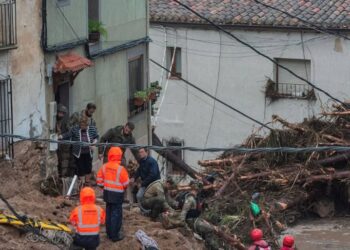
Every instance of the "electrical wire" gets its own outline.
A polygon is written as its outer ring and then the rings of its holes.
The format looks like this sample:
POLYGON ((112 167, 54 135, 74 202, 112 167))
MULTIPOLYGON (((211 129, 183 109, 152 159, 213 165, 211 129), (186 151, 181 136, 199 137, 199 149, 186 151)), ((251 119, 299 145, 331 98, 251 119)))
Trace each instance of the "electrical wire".
POLYGON ((295 77, 301 80, 309 85, 315 89, 319 91, 335 101, 345 106, 346 106, 346 104, 326 91, 318 87, 314 84, 312 83, 308 80, 298 75, 288 68, 278 63, 276 60, 261 52, 253 46, 237 37, 237 36, 233 34, 221 27, 202 15, 197 12, 190 7, 177 0, 171 0, 177 3, 184 8, 188 10, 207 22, 217 29, 220 30, 240 43, 246 46, 261 56, 265 58, 273 63, 277 66, 285 70, 295 77))
POLYGON ((57 2, 56 6, 58 9, 62 16, 65 20, 70 28, 76 37, 78 41, 79 39, 80 41, 80 38, 75 30, 72 25, 67 18, 64 13, 60 6, 59 6, 57 2))
POLYGON ((15 138, 21 141, 29 141, 36 142, 53 143, 69 145, 75 145, 87 147, 92 146, 100 147, 107 146, 114 146, 133 149, 146 148, 151 149, 156 151, 169 150, 175 151, 176 150, 186 150, 196 152, 217 152, 230 151, 233 153, 248 153, 252 154, 261 153, 304 153, 332 151, 333 152, 350 152, 350 146, 328 146, 292 147, 270 147, 252 148, 248 148, 240 146, 228 147, 212 147, 208 148, 185 146, 165 146, 143 145, 132 144, 110 143, 91 143, 74 141, 58 140, 46 139, 31 137, 27 137, 19 135, 9 134, 0 134, 0 137, 7 138, 15 138))
MULTIPOLYGON (((277 11, 287 15, 288 16, 297 19, 302 22, 308 25, 308 27, 309 27, 314 30, 325 34, 330 34, 339 37, 341 37, 347 40, 350 40, 350 38, 346 36, 328 29, 326 29, 313 23, 306 20, 290 13, 288 12, 273 6, 259 1, 260 0, 255 0, 255 2, 267 8, 269 8, 277 11)), ((326 0, 325 2, 327 2, 326 0)))
MULTIPOLYGON (((181 77, 177 77, 184 82, 188 85, 203 93, 213 99, 225 106, 247 118, 252 121, 262 126, 263 127, 268 129, 272 131, 272 130, 274 130, 265 124, 246 114, 230 105, 225 102, 222 101, 206 91, 202 89, 190 82, 181 77)), ((150 61, 160 67, 169 72, 170 72, 169 70, 158 63, 152 59, 149 59, 150 61)))

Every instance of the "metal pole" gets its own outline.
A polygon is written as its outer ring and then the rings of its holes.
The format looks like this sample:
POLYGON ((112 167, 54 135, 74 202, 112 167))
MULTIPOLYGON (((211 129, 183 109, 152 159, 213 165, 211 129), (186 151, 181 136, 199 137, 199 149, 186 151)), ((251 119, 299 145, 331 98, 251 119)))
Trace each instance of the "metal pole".
POLYGON ((73 190, 74 185, 77 179, 77 175, 74 175, 73 179, 70 186, 66 196, 69 197, 70 197, 73 190))

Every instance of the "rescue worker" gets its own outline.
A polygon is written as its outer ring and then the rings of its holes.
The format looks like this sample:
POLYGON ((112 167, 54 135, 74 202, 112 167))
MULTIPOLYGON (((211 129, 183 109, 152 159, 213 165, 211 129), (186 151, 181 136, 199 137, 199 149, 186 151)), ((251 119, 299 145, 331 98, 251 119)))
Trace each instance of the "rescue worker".
POLYGON ((83 111, 73 113, 71 117, 70 118, 70 127, 75 127, 73 126, 79 125, 80 121, 83 116, 86 116, 88 119, 88 126, 95 126, 96 128, 96 123, 93 117, 93 113, 95 112, 97 107, 96 106, 94 103, 88 103, 85 109, 81 110, 83 111))
MULTIPOLYGON (((71 146, 66 144, 59 144, 58 147, 57 151, 58 163, 58 172, 60 177, 72 176, 74 174, 69 172, 70 154, 71 146)), ((64 105, 60 104, 57 107, 57 111, 56 122, 55 131, 57 134, 59 136, 69 131, 69 123, 67 115, 68 111, 66 107, 64 105)))
POLYGON ((81 247, 87 250, 92 250, 97 249, 100 242, 99 232, 100 230, 100 225, 105 224, 105 211, 99 206, 95 204, 95 193, 93 189, 89 187, 86 187, 81 190, 80 195, 80 205, 75 208, 71 213, 69 219, 70 223, 75 227, 76 233, 74 237, 73 246, 81 247))
POLYGON ((168 227, 176 227, 187 226, 186 221, 187 223, 187 220, 198 218, 201 212, 199 208, 199 204, 197 201, 198 189, 200 189, 200 183, 195 182, 191 182, 190 187, 191 185, 191 191, 187 192, 183 192, 178 195, 176 199, 178 208, 180 208, 182 212, 173 211, 175 212, 170 213, 167 215, 167 219, 168 227))
POLYGON ((108 238, 114 242, 122 240, 123 236, 120 231, 122 226, 122 205, 124 198, 124 192, 127 187, 129 183, 129 179, 128 174, 126 170, 121 164, 122 157, 123 151, 118 147, 111 147, 108 153, 108 162, 103 165, 98 171, 96 180, 97 184, 104 189, 103 194, 103 198, 106 203, 106 230, 108 238))
MULTIPOLYGON (((135 140, 132 133, 135 128, 135 125, 131 122, 127 122, 125 125, 117 126, 108 130, 100 139, 100 143, 111 143, 130 144, 135 144, 135 140)), ((99 150, 99 159, 102 160, 102 158, 104 163, 107 162, 107 153, 109 152, 110 146, 106 146, 108 147, 100 147, 99 150)), ((137 158, 137 150, 131 150, 131 151, 134 156, 136 160, 137 158)), ((124 154, 125 150, 126 149, 122 149, 124 154)), ((123 163, 125 164, 124 160, 123 163)))
POLYGON ((261 229, 256 228, 252 230, 250 234, 251 239, 253 242, 253 244, 247 249, 250 250, 271 250, 271 248, 265 240, 263 240, 263 233, 261 229))
POLYGON ((134 175, 133 178, 130 179, 130 183, 134 183, 140 176, 141 180, 141 185, 136 195, 137 201, 140 205, 142 200, 144 193, 146 189, 151 183, 155 181, 160 180, 160 174, 159 167, 157 162, 153 157, 149 156, 148 151, 146 148, 141 148, 138 150, 139 160, 139 166, 134 175))
POLYGON ((280 250, 295 250, 294 246, 293 248, 294 244, 294 237, 290 235, 286 235, 283 239, 283 243, 282 243, 283 245, 280 250))
POLYGON ((170 196, 168 195, 168 191, 171 186, 173 183, 169 180, 167 180, 164 184, 161 180, 157 180, 153 182, 152 182, 145 190, 143 198, 141 202, 143 208, 145 209, 149 209, 150 210, 150 214, 149 214, 152 220, 153 220, 157 219, 160 214, 165 211, 171 211, 173 210, 169 203, 170 202, 173 206, 177 206, 177 204, 174 200, 170 199, 170 196))

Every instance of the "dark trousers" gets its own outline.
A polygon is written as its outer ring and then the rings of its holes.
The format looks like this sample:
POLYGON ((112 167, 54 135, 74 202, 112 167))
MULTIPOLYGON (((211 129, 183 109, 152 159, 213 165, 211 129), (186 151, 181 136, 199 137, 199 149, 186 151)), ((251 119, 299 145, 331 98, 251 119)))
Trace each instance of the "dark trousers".
POLYGON ((122 203, 114 204, 116 203, 106 203, 106 230, 108 238, 109 238, 113 241, 114 240, 118 240, 120 237, 120 230, 122 226, 122 203))
POLYGON ((100 240, 99 235, 88 236, 84 236, 78 234, 74 236, 73 240, 73 247, 70 248, 73 249, 78 249, 75 247, 79 247, 82 248, 86 250, 96 250, 100 243, 100 240))

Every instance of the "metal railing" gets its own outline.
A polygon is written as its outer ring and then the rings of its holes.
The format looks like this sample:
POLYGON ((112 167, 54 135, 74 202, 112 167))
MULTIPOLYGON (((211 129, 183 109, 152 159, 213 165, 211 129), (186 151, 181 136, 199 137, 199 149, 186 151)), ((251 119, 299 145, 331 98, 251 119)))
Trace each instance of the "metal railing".
POLYGON ((308 99, 313 97, 314 93, 313 88, 308 85, 304 84, 284 83, 276 83, 274 86, 274 91, 271 93, 269 93, 270 96, 281 97, 289 98, 293 98, 308 99))
POLYGON ((16 0, 3 0, 1 1, 0 2, 0 49, 2 49, 15 46, 17 43, 17 37, 16 16, 16 0))
MULTIPOLYGON (((13 134, 13 116, 12 93, 12 81, 9 77, 5 79, 0 79, 0 133, 2 134, 6 133, 13 134)), ((14 154, 13 145, 13 138, 9 138, 1 137, 0 140, 0 158, 5 158, 9 159, 13 158, 14 154)))

